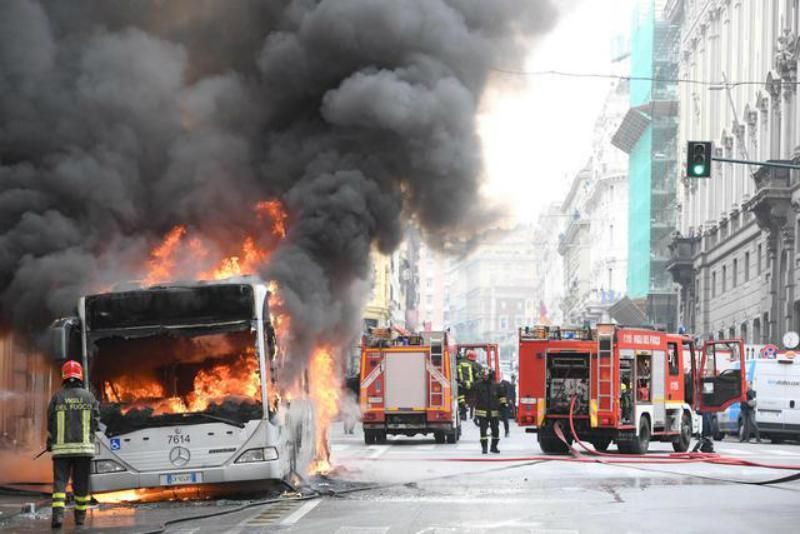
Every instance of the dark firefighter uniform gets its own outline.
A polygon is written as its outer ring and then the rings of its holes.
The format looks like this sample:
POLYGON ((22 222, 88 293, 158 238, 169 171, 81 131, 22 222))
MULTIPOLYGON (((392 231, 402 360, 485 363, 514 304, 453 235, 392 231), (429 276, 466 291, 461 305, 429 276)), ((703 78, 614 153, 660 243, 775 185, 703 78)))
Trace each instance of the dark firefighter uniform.
POLYGON ((474 375, 473 370, 472 362, 465 358, 459 360, 457 367, 458 395, 458 402, 459 412, 461 420, 466 420, 467 412, 467 397, 477 377, 474 375))
POLYGON ((487 431, 490 426, 492 435, 491 444, 491 452, 499 453, 498 445, 499 441, 499 418, 507 403, 504 389, 494 382, 494 371, 483 372, 483 378, 474 386, 475 398, 475 415, 479 422, 482 453, 486 455, 489 441, 487 431))
POLYGON ((63 365, 62 374, 64 388, 54 394, 48 408, 48 429, 47 450, 51 452, 53 463, 52 526, 57 528, 63 523, 67 484, 71 478, 75 504, 75 522, 79 525, 83 524, 90 501, 89 480, 91 460, 95 453, 95 432, 98 427, 99 413, 98 404, 92 393, 83 387, 83 373, 80 364, 75 361, 68 361, 63 365))

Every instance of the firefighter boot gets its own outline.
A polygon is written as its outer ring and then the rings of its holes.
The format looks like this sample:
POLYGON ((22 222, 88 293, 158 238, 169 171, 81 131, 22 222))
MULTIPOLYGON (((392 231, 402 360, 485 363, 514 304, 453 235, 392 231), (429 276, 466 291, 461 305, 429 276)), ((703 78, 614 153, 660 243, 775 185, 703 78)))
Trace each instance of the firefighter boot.
POLYGON ((482 455, 483 454, 488 454, 488 442, 486 438, 481 438, 482 455))
POLYGON ((86 514, 86 510, 77 510, 77 508, 74 512, 75 524, 79 526, 84 524, 85 522, 86 514))
POLYGON ((54 507, 52 509, 51 528, 59 528, 63 525, 64 515, 64 507, 54 507))
POLYGON ((492 438, 491 451, 493 453, 500 453, 500 452, 498 448, 499 438, 492 438))

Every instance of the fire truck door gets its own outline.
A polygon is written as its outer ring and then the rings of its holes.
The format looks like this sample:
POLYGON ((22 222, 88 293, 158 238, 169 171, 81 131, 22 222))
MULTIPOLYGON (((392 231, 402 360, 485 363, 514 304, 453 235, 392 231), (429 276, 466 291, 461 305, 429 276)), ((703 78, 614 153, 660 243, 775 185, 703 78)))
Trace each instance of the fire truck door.
POLYGON ((733 403, 744 401, 746 393, 745 375, 742 371, 745 365, 745 357, 743 344, 741 340, 706 341, 703 348, 700 365, 697 371, 697 385, 695 397, 697 401, 697 409, 702 412, 719 412, 724 410, 733 403))
POLYGON ((665 406, 665 351, 654 351, 652 358, 652 400, 654 408, 654 425, 663 425, 666 419, 665 406))

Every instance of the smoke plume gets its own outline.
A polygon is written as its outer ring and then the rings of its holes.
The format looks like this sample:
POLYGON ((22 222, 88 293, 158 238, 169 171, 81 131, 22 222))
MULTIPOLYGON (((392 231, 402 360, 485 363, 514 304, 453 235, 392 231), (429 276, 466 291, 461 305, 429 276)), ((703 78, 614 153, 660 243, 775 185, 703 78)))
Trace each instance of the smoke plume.
POLYGON ((260 274, 278 282, 288 312, 293 316, 293 337, 301 353, 317 342, 335 340, 357 323, 372 246, 388 253, 400 244, 406 224, 418 225, 428 242, 444 248, 479 232, 493 219, 478 194, 483 169, 475 124, 476 109, 494 66, 515 67, 532 40, 552 27, 556 14, 551 0, 323 0, 241 1, 183 0, 136 2, 104 0, 5 0, 0 3, 0 322, 26 329, 39 329, 55 316, 71 312, 78 295, 127 279, 141 278, 141 268, 154 244, 177 223, 195 230, 224 250, 259 229, 250 207, 259 199, 280 198, 288 210, 288 235, 260 274))

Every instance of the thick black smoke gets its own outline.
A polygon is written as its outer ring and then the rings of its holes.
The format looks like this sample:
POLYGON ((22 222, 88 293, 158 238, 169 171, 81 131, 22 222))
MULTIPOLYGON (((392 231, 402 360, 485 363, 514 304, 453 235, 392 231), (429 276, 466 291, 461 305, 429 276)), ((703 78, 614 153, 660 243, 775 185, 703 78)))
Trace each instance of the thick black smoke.
POLYGON ((279 197, 290 214, 290 234, 261 274, 279 282, 300 348, 348 333, 360 313, 359 282, 368 277, 370 247, 389 252, 399 244, 406 223, 418 225, 429 241, 441 246, 470 236, 492 219, 477 195, 483 167, 475 125, 476 109, 494 65, 515 66, 532 39, 552 26, 556 14, 550 0, 334 0, 254 1, 171 0, 167 2, 3 0, 0 4, 0 322, 32 330, 71 310, 78 295, 137 275, 150 249, 173 225, 184 224, 215 242, 223 250, 257 227, 251 208, 256 200, 279 197))

